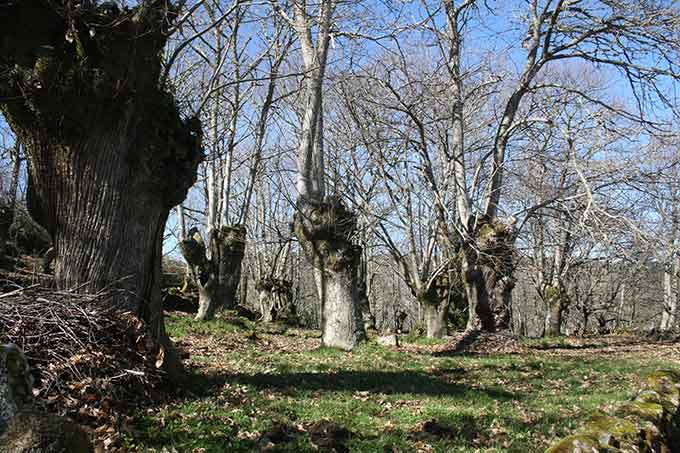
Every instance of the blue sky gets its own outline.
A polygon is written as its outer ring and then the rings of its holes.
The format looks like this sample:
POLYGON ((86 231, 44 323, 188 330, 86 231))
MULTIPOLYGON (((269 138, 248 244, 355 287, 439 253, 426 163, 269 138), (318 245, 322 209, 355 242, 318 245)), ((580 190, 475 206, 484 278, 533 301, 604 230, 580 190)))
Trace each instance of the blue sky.
MULTIPOLYGON (((467 65, 473 65, 481 58, 490 53, 500 60, 505 61, 507 67, 514 67, 517 74, 521 71, 526 52, 519 44, 525 32, 520 17, 526 8, 527 2, 520 0, 503 1, 489 2, 493 9, 492 11, 482 8, 480 15, 481 20, 473 20, 466 36, 464 46, 467 65)), ((611 75, 610 82, 611 94, 623 99, 631 98, 631 88, 616 71, 606 71, 611 75)), ((331 61, 338 67, 345 65, 349 56, 341 40, 331 52, 331 61)), ((406 14, 403 21, 416 21, 422 18, 422 8, 415 2, 409 2, 405 7, 406 14)), ((386 11, 382 2, 374 1, 363 2, 364 11, 367 15, 386 11)), ((379 45, 364 42, 364 58, 368 59, 378 52, 379 45)), ((351 27, 365 26, 362 22, 367 17, 357 16, 344 25, 351 31, 351 27)), ((668 83, 663 89, 669 93, 675 93, 676 84, 668 83)), ((668 116, 668 110, 657 105, 657 115, 668 116)), ((411 33, 411 40, 415 42, 421 39, 417 33, 411 33)), ((381 19, 387 24, 392 18, 385 14, 381 19)), ((393 48, 393 43, 385 40, 382 45, 393 48)), ((12 146, 11 138, 6 138, 4 146, 12 146)), ((5 128, 4 120, 0 115, 0 127, 5 128)), ((371 30, 359 30, 363 32, 378 33, 371 30)))

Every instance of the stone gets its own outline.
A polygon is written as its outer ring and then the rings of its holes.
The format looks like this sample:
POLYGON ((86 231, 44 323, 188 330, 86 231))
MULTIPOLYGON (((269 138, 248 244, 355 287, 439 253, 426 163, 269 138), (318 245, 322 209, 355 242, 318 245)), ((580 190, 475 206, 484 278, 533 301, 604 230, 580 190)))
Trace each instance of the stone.
POLYGON ((598 439, 589 434, 583 434, 572 436, 566 438, 546 451, 546 453, 598 453, 600 450, 600 445, 598 439))
POLYGON ((602 413, 595 415, 576 435, 563 439, 548 450, 549 453, 558 453, 595 451, 631 451, 668 453, 680 450, 680 374, 672 371, 658 371, 646 376, 643 380, 639 390, 633 399, 617 406, 610 415, 602 413))
POLYGON ((32 384, 33 382, 27 360, 21 350, 14 344, 0 345, 0 435, 4 432, 12 419, 24 408, 28 406, 32 403, 32 384))
POLYGON ((398 336, 395 334, 386 334, 388 335, 379 336, 377 339, 377 343, 384 346, 395 346, 393 347, 399 346, 398 336))
POLYGON ((0 345, 0 452, 25 453, 88 453, 93 451, 92 447, 87 435, 75 424, 67 418, 41 412, 33 405, 32 385, 33 381, 27 359, 21 350, 14 344, 0 345))
POLYGON ((0 452, 25 453, 91 453, 93 449, 87 435, 75 424, 67 418, 54 415, 30 411, 25 411, 14 417, 5 433, 0 438, 0 452))

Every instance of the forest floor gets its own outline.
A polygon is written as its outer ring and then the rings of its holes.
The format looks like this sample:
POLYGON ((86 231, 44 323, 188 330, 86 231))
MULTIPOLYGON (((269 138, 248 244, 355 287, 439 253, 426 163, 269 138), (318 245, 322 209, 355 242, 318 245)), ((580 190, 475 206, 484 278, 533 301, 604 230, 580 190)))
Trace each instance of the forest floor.
POLYGON ((189 356, 184 362, 190 374, 184 396, 138 410, 123 437, 123 449, 130 451, 225 452, 252 451, 458 452, 486 451, 531 452, 544 450, 557 439, 570 433, 588 418, 590 411, 630 398, 642 375, 656 369, 680 369, 680 344, 646 342, 634 337, 615 336, 573 339, 526 340, 513 347, 511 353, 451 354, 453 339, 437 341, 401 337, 401 347, 382 347, 372 340, 349 353, 320 347, 319 332, 276 325, 262 325, 227 316, 208 323, 197 323, 187 314, 172 312, 167 319, 168 333, 189 356))

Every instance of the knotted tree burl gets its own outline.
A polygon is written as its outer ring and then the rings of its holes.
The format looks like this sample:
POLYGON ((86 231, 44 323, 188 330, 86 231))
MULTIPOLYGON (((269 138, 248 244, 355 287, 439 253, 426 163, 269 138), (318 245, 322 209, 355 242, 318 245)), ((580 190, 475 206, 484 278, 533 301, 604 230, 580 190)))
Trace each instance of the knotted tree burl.
POLYGON ((29 213, 51 234, 57 255, 56 282, 60 288, 95 292, 109 287, 122 290, 117 302, 124 309, 133 311, 145 322, 160 351, 165 353, 165 367, 171 372, 176 364, 164 329, 160 296, 162 232, 170 209, 183 200, 196 178, 197 167, 202 157, 200 123, 195 119, 183 119, 172 95, 161 81, 161 55, 177 12, 164 1, 141 1, 133 8, 118 9, 110 3, 98 4, 87 1, 43 0, 0 0, 0 108, 13 130, 26 146, 29 172, 29 213))
POLYGON ((294 218, 293 227, 305 255, 314 268, 316 284, 322 301, 322 342, 325 346, 341 348, 349 351, 366 338, 365 330, 358 300, 359 296, 356 283, 357 279, 356 273, 361 252, 361 248, 353 244, 351 240, 357 225, 356 215, 346 208, 340 197, 327 197, 322 201, 298 200, 296 213, 294 218))
POLYGON ((246 227, 239 225, 234 226, 224 226, 210 230, 207 248, 197 229, 192 229, 188 237, 180 242, 180 249, 186 261, 192 268, 199 291, 199 307, 196 320, 211 320, 219 309, 225 307, 231 309, 236 306, 238 285, 241 277, 241 264, 245 253, 246 227))

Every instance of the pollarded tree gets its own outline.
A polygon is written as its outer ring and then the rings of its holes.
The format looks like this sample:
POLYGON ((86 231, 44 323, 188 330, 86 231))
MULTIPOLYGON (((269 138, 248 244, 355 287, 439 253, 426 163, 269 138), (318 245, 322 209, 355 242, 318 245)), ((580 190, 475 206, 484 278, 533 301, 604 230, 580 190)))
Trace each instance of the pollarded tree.
POLYGON ((350 350, 365 338, 365 333, 355 281, 361 250, 351 242, 357 223, 357 216, 347 208, 338 196, 327 196, 324 178, 323 90, 331 33, 335 11, 339 2, 332 0, 323 0, 312 6, 305 0, 292 0, 291 7, 288 11, 275 1, 277 12, 289 22, 299 38, 304 66, 303 108, 299 137, 297 160, 298 172, 297 185, 298 197, 294 222, 294 229, 306 257, 314 268, 314 276, 322 308, 322 340, 324 345, 350 350))
MULTIPOLYGON (((638 103, 632 108, 611 110, 625 118, 647 120, 644 103, 656 96, 667 103, 661 85, 680 79, 680 71, 677 60, 677 24, 680 17, 677 6, 668 1, 652 2, 637 0, 590 1, 530 0, 522 7, 510 2, 497 2, 494 8, 499 16, 511 17, 519 7, 526 33, 521 41, 522 67, 515 80, 505 82, 506 92, 501 101, 491 129, 493 137, 488 151, 477 165, 471 165, 468 145, 465 141, 466 119, 462 113, 467 99, 465 87, 466 73, 460 69, 470 50, 463 45, 470 32, 467 26, 469 13, 483 3, 475 0, 442 0, 433 8, 428 8, 428 18, 434 18, 437 11, 444 11, 445 21, 430 20, 431 27, 437 29, 442 22, 446 23, 445 30, 440 31, 438 43, 449 71, 453 113, 451 149, 451 161, 455 182, 457 229, 463 233, 464 252, 461 266, 469 302, 470 328, 480 327, 485 330, 505 330, 510 328, 511 298, 514 279, 510 253, 515 248, 516 230, 515 219, 504 220, 503 194, 507 192, 505 181, 511 145, 525 124, 521 113, 531 95, 547 89, 559 88, 560 84, 542 76, 558 62, 579 61, 593 67, 605 67, 618 71, 622 80, 628 82, 631 95, 638 103), (470 167, 477 168, 471 177, 470 167)), ((587 101, 589 94, 563 87, 587 101)), ((607 105, 600 95, 592 101, 607 105)), ((484 7, 492 8, 488 2, 483 2, 484 7)))
MULTIPOLYGON (((193 80, 186 87, 189 97, 197 92, 205 92, 197 109, 207 108, 208 131, 205 142, 210 151, 202 168, 206 176, 204 180, 205 208, 204 217, 206 245, 198 232, 187 237, 180 227, 181 247, 183 254, 194 274, 199 291, 199 307, 197 319, 209 321, 221 307, 233 308, 237 301, 237 293, 246 246, 246 225, 250 213, 255 179, 260 170, 271 114, 278 101, 278 82, 280 71, 292 42, 292 34, 286 24, 275 15, 267 20, 259 19, 260 11, 250 4, 233 3, 230 19, 227 23, 217 11, 227 10, 221 0, 205 2, 206 18, 197 17, 192 28, 203 29, 197 24, 204 21, 215 26, 191 47, 195 54, 186 55, 185 71, 176 78, 193 80), (258 93, 262 79, 268 79, 262 96, 258 93), (247 178, 242 170, 249 166, 247 178), (252 146, 246 146, 252 134, 252 146)), ((184 209, 180 205, 178 212, 180 226, 184 221, 184 209)))
MULTIPOLYGON (((30 188, 28 198, 30 212, 51 234, 57 254, 56 282, 60 288, 96 291, 112 287, 123 290, 115 301, 122 308, 133 311, 148 324, 151 334, 160 343, 159 352, 169 351, 170 342, 165 334, 159 293, 162 235, 169 210, 182 201, 196 177, 197 166, 202 157, 200 122, 194 119, 183 120, 173 97, 160 82, 161 54, 177 13, 167 2, 143 1, 134 7, 121 9, 110 3, 52 1, 2 0, 0 4, 0 108, 25 147, 29 165, 30 188)), ((164 352, 166 367, 172 371, 174 355, 164 352)))
POLYGON ((455 267, 456 244, 448 238, 444 239, 450 203, 447 186, 450 180, 441 164, 443 160, 431 137, 437 136, 437 122, 431 120, 439 114, 437 94, 441 89, 437 82, 438 68, 429 67, 419 48, 412 49, 403 44, 399 56, 381 55, 375 65, 336 83, 339 98, 333 132, 353 149, 353 155, 368 160, 361 169, 369 169, 369 174, 363 174, 356 168, 351 172, 356 189, 346 188, 348 192, 356 192, 358 201, 370 222, 371 229, 379 242, 395 261, 399 274, 422 309, 428 338, 440 338, 447 334, 447 321, 451 302, 460 295, 456 287, 459 281, 455 267))

